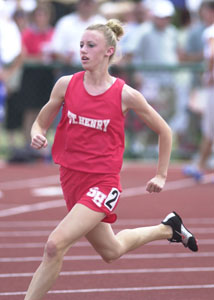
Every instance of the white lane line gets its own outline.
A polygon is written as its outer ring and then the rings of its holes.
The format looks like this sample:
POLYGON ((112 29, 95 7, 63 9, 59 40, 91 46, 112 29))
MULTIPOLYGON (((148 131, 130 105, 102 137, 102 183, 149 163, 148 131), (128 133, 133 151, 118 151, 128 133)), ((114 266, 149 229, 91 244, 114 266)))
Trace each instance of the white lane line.
MULTIPOLYGON (((158 273, 176 273, 197 272, 212 272, 214 271, 214 267, 191 267, 187 268, 160 268, 128 269, 120 269, 110 270, 106 269, 102 270, 95 270, 75 271, 65 271, 60 273, 60 276, 77 276, 94 275, 123 274, 142 274, 147 273, 145 274, 158 273)), ((0 274, 0 278, 31 277, 32 277, 34 273, 8 273, 4 274, 0 274)))
MULTIPOLYGON (((148 219, 144 218, 146 219, 120 219, 113 225, 115 226, 119 226, 134 225, 132 226, 139 225, 153 225, 161 221, 157 218, 152 219, 148 219)), ((205 225, 213 225, 214 223, 214 218, 185 218, 185 224, 200 225, 198 224, 205 225)), ((1 221, 0 224, 1 226, 1 221)))
POLYGON ((47 236, 52 232, 49 230, 43 230, 39 231, 12 231, 0 232, 0 237, 38 237, 47 236))
MULTIPOLYGON (((0 217, 4 217, 14 215, 22 214, 28 212, 43 210, 53 208, 65 206, 64 200, 60 199, 61 200, 48 201, 30 205, 25 205, 3 210, 0 211, 0 217)), ((194 180, 190 179, 181 179, 183 180, 172 181, 167 183, 163 191, 175 190, 193 186, 197 185, 194 180)), ((143 187, 137 187, 124 189, 122 194, 121 197, 126 198, 147 194, 149 192, 146 192, 146 188, 145 186, 143 187)), ((209 183, 213 181, 213 174, 209 174, 204 177, 204 179, 203 183, 209 183)))
POLYGON ((24 205, 3 210, 0 211, 0 217, 3 217, 15 215, 26 213, 34 211, 39 211, 48 209, 57 208, 65 206, 65 201, 62 199, 58 200, 57 200, 42 202, 34 204, 24 205))
MULTIPOLYGON (((44 242, 38 242, 34 243, 0 243, 0 249, 15 249, 20 248, 18 249, 35 248, 44 248, 45 244, 44 242)), ((90 242, 84 241, 86 242, 78 242, 71 246, 73 247, 71 248, 76 247, 90 247, 92 246, 88 243, 90 242)), ((214 239, 213 242, 214 244, 214 239)))
MULTIPOLYGON (((59 174, 55 174, 57 175, 52 175, 48 176, 33 178, 28 178, 17 180, 13 180, 2 182, 0 182, 0 190, 13 190, 20 189, 33 188, 40 187, 48 184, 52 185, 53 184, 58 184, 60 183, 59 174)), ((124 168, 128 168, 126 166, 126 161, 123 165, 123 169, 122 170, 124 170, 124 168)), ((139 167, 139 162, 136 166, 137 167, 139 167)), ((171 167, 171 169, 174 169, 174 167, 171 167)), ((134 165, 131 167, 135 167, 134 165)), ((141 166, 140 166, 141 168, 143 167, 141 166)))
MULTIPOLYGON (((35 204, 24 205, 16 207, 3 210, 0 211, 0 217, 4 217, 21 214, 33 211, 36 211, 65 206, 64 200, 60 199, 61 200, 58 200, 42 202, 35 204)), ((181 189, 186 187, 190 187, 196 185, 195 181, 191 179, 181 179, 183 180, 172 181, 167 183, 163 191, 167 191, 172 190, 181 189)), ((124 190, 121 197, 126 198, 147 194, 146 189, 145 187, 137 187, 133 188, 128 188, 124 190)), ((204 183, 212 182, 213 178, 213 174, 209 174, 205 176, 204 183)))
MULTIPOLYGON (((186 179, 182 179, 175 181, 167 182, 165 187, 163 191, 167 191, 172 190, 199 185, 193 179, 189 178, 184 178, 186 179)), ((60 186, 49 186, 51 187, 37 188, 32 191, 32 192, 34 196, 58 196, 63 195, 62 190, 60 186)), ((140 186, 142 187, 138 187, 128 188, 124 189, 121 195, 121 197, 126 198, 134 196, 141 195, 148 193, 145 186, 140 186)), ((202 183, 204 184, 212 182, 214 179, 214 175, 212 174, 207 174, 204 178, 204 179, 202 183)))
MULTIPOLYGON (((49 184, 55 184, 60 182, 58 173, 57 175, 51 175, 42 177, 32 178, 27 178, 19 180, 12 180, 0 183, 0 190, 9 190, 22 189, 27 187, 29 188, 40 187, 49 184)), ((204 176, 204 179, 202 183, 206 183, 213 182, 214 178, 214 174, 208 174, 204 176)), ((184 182, 192 181, 190 182, 196 184, 193 179, 187 178, 183 179, 184 182)), ((180 166, 175 168, 173 166, 169 169, 174 170, 181 170, 180 166)), ((142 168, 142 167, 139 163, 135 166, 133 167, 138 167, 142 168)), ((125 163, 124 163, 122 171, 126 168, 125 163)), ((154 167, 155 169, 155 164, 154 167)))
MULTIPOLYGON (((25 227, 30 228, 37 227, 35 228, 43 227, 47 228, 50 227, 52 228, 57 226, 59 224, 60 220, 41 220, 43 221, 38 220, 40 221, 0 221, 0 228, 16 228, 14 229, 25 227)), ((160 218, 149 219, 143 218, 145 219, 120 219, 114 224, 113 225, 114 227, 123 226, 135 226, 152 225, 156 224, 160 222, 160 218)), ((214 223, 214 218, 210 218, 206 217, 208 218, 185 218, 185 224, 198 225, 213 225, 214 223)))
MULTIPOLYGON (((212 289, 214 288, 214 284, 206 284, 202 285, 187 285, 167 286, 159 286, 143 287, 139 287, 113 288, 109 288, 89 289, 85 289, 65 290, 54 290, 47 292, 50 294, 67 294, 88 293, 97 293, 118 292, 128 292, 149 291, 170 290, 181 290, 186 289, 184 290, 191 289, 212 289)), ((24 295, 27 293, 25 292, 2 292, 1 294, 0 292, 0 296, 13 296, 24 295)))
MULTIPOLYGON (((174 181, 168 181, 165 186, 162 192, 165 192, 170 190, 174 190, 186 188, 194 186, 198 186, 199 184, 194 181, 195 180, 188 178, 184 178, 186 179, 182 179, 174 181)), ((129 197, 141 195, 149 193, 146 191, 146 187, 144 186, 145 187, 140 187, 128 188, 123 191, 121 195, 121 197, 127 198, 129 197)), ((214 176, 213 174, 208 174, 204 176, 204 179, 202 183, 201 181, 201 184, 205 184, 213 182, 214 176)))
POLYGON ((39 227, 54 227, 58 225, 60 221, 61 220, 37 220, 35 221, 0 221, 0 228, 19 228, 24 227, 22 228, 28 227, 26 228, 34 227, 38 228, 39 227))
POLYGON ((0 245, 0 249, 19 249, 36 248, 43 248, 45 244, 46 243, 1 243, 0 245))
MULTIPOLYGON (((31 230, 27 231, 0 231, 0 237, 27 237, 48 236, 51 232, 51 230, 38 230, 40 231, 34 230, 31 230)), ((214 233, 214 227, 204 228, 190 227, 189 230, 194 232, 194 234, 210 234, 214 233)))
POLYGON ((49 184, 55 184, 60 183, 59 179, 59 175, 53 175, 49 176, 34 178, 29 178, 18 180, 3 182, 0 183, 0 189, 3 190, 14 190, 30 188, 38 187, 43 186, 49 184))
MULTIPOLYGON (((19 249, 44 248, 45 244, 46 243, 42 243, 37 242, 33 243, 0 243, 0 249, 19 249)), ((167 241, 154 241, 150 243, 143 246, 145 247, 158 246, 167 246, 168 248, 168 243, 165 242, 167 241)), ((214 245, 214 239, 199 239, 198 244, 199 242, 199 246, 204 245, 214 245)), ((90 247, 91 249, 91 246, 89 242, 77 242, 71 247, 85 247, 83 248, 90 247)))
MULTIPOLYGON (((148 259, 159 259, 190 258, 194 258, 209 257, 214 257, 214 252, 201 252, 193 253, 195 252, 190 252, 188 253, 159 253, 137 254, 127 254, 121 257, 120 260, 124 259, 125 260, 129 260, 148 259)), ((2 263, 29 262, 37 262, 42 260, 42 257, 3 257, 5 258, 0 258, 0 262, 2 263)), ((73 256, 66 256, 64 257, 64 261, 88 261, 101 260, 101 257, 98 255, 77 255, 73 256)))
POLYGON ((51 187, 37 188, 32 190, 32 195, 38 197, 42 197, 46 196, 44 197, 55 196, 61 196, 63 195, 62 188, 59 186, 49 186, 51 187))

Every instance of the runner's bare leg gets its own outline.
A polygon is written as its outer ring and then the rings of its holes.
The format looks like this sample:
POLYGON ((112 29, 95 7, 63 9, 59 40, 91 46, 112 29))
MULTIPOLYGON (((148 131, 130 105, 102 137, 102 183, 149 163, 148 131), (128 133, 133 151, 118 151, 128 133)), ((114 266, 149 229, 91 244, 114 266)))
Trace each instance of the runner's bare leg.
POLYGON ((124 254, 137 248, 152 241, 164 239, 170 239, 172 236, 172 227, 161 224, 155 226, 141 227, 133 229, 126 229, 121 231, 115 235, 112 229, 110 224, 104 223, 100 223, 85 236, 95 249, 102 257, 106 262, 111 262, 117 259, 124 254))
POLYGON ((39 267, 35 273, 30 284, 26 295, 24 299, 27 300, 38 300, 43 299, 44 295, 49 291, 59 274, 62 266, 63 258, 68 249, 79 239, 83 236, 89 231, 93 229, 104 217, 104 213, 96 212, 80 204, 74 205, 74 207, 50 235, 46 244, 44 253, 43 260, 39 267))

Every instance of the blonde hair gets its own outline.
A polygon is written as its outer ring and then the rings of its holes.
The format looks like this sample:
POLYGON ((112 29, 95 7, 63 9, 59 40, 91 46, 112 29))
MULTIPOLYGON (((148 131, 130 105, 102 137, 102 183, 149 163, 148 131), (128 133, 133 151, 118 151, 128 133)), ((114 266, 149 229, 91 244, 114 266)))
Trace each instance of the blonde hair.
POLYGON ((117 43, 124 34, 124 30, 122 25, 120 21, 116 19, 109 19, 106 24, 97 24, 91 25, 85 29, 88 30, 96 30, 103 33, 104 36, 106 40, 108 46, 113 46, 115 50, 113 54, 110 57, 110 61, 112 61, 112 60, 115 55, 117 47, 117 43))

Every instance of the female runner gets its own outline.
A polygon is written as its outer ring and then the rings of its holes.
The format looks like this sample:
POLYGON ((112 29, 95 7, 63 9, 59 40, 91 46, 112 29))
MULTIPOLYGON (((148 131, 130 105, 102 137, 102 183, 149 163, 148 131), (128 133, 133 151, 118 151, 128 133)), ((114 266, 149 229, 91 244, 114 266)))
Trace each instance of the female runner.
POLYGON ((148 182, 146 189, 149 193, 161 191, 165 184, 170 157, 172 136, 170 128, 157 112, 150 106, 139 92, 124 83, 121 79, 112 77, 109 73, 108 69, 116 51, 117 41, 123 34, 123 29, 118 20, 110 20, 105 24, 90 25, 85 31, 80 42, 80 52, 81 60, 84 71, 70 76, 61 77, 56 83, 52 91, 49 102, 43 107, 32 127, 32 147, 39 149, 47 146, 46 132, 62 106, 63 107, 61 120, 57 128, 52 153, 54 162, 60 165, 60 179, 64 195, 69 212, 48 238, 44 251, 43 261, 35 273, 28 289, 25 300, 41 300, 51 287, 60 272, 64 255, 73 244, 84 236, 106 262, 112 262, 126 253, 154 240, 167 239, 173 242, 180 242, 193 251, 198 250, 195 238, 184 226, 180 217, 174 212, 170 213, 159 225, 154 226, 123 230, 115 235, 109 223, 113 223, 116 219, 115 209, 118 203, 121 191, 119 175, 121 167, 124 148, 124 119, 128 109, 133 109, 140 117, 159 136, 159 157, 156 175, 148 182))

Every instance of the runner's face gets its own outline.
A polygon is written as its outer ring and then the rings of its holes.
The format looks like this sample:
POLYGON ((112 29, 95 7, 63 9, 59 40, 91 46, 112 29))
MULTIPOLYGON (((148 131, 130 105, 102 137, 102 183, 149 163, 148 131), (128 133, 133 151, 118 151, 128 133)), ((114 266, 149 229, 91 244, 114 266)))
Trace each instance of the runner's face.
POLYGON ((82 37, 82 38, 80 42, 80 54, 82 65, 85 69, 92 68, 96 68, 99 64, 103 64, 105 60, 107 63, 108 61, 109 55, 111 54, 112 48, 107 46, 105 38, 102 32, 95 30, 86 30, 82 37))

